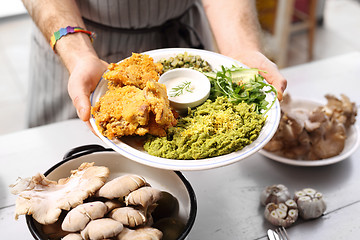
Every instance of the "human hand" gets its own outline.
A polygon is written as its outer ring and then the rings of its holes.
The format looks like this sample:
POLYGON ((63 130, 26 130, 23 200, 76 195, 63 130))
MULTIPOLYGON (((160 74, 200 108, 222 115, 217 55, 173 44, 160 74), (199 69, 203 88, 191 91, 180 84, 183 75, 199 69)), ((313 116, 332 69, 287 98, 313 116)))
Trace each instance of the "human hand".
POLYGON ((91 93, 96 87, 103 73, 106 71, 108 64, 104 61, 93 55, 80 57, 76 63, 74 67, 71 71, 68 84, 68 92, 77 111, 78 117, 85 122, 90 128, 92 131, 92 128, 89 122, 91 109, 91 106, 89 98, 91 93))
POLYGON ((287 81, 282 75, 276 65, 276 64, 271 61, 264 55, 260 52, 256 51, 251 51, 247 52, 242 52, 240 56, 233 57, 242 63, 251 68, 257 68, 263 71, 259 73, 266 79, 266 81, 275 87, 278 93, 278 99, 281 101, 283 97, 283 94, 287 86, 287 81))

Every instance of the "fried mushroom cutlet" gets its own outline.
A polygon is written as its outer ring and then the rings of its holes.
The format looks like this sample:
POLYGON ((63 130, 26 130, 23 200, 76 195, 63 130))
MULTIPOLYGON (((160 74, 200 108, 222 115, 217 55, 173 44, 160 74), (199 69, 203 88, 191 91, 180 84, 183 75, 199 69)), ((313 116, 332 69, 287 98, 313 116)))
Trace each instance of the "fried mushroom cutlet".
POLYGON ((96 124, 102 134, 110 139, 123 136, 136 134, 139 135, 145 135, 148 131, 143 127, 147 125, 149 118, 149 104, 145 98, 142 90, 133 86, 126 86, 119 88, 114 88, 106 92, 92 109, 92 113, 95 119, 96 124))
POLYGON ((108 71, 103 76, 104 79, 108 80, 110 85, 123 86, 128 85, 135 86, 141 89, 145 87, 148 80, 150 79, 158 81, 159 77, 162 72, 163 67, 161 63, 155 63, 152 58, 148 55, 144 54, 133 53, 131 57, 124 60, 119 63, 111 63, 108 67, 108 71))
POLYGON ((149 103, 150 109, 155 115, 155 122, 161 125, 167 125, 171 126, 176 125, 176 119, 175 119, 172 111, 171 110, 169 101, 167 96, 167 92, 166 88, 164 84, 161 84, 152 80, 149 80, 146 85, 144 89, 144 95, 146 99, 147 99, 149 103))
POLYGON ((109 67, 109 71, 104 74, 104 78, 109 80, 108 89, 104 95, 99 100, 92 109, 92 114, 100 132, 109 139, 118 138, 123 136, 138 135, 142 136, 148 133, 155 136, 166 136, 166 130, 170 127, 176 125, 177 121, 172 110, 168 99, 165 85, 161 84, 157 82, 159 73, 162 69, 156 64, 154 64, 153 59, 146 55, 134 54, 131 57, 112 67, 109 67))

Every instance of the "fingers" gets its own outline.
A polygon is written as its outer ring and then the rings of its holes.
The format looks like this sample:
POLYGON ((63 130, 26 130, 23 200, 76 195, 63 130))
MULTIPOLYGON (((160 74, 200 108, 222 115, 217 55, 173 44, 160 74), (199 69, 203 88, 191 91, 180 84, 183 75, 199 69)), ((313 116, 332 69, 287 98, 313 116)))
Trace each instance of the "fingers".
POLYGON ((242 58, 245 64, 252 68, 257 68, 263 71, 259 73, 265 78, 268 83, 274 86, 278 93, 278 98, 280 102, 283 98, 283 94, 287 86, 287 80, 282 75, 279 70, 276 64, 271 61, 265 56, 262 53, 258 52, 253 52, 248 54, 242 58))
POLYGON ((83 62, 79 62, 70 75, 68 85, 68 89, 69 95, 76 109, 78 117, 85 122, 90 120, 90 115, 91 108, 90 99, 90 94, 95 88, 107 66, 107 63, 99 59, 91 59, 83 62))
POLYGON ((279 101, 281 101, 283 97, 283 94, 287 86, 287 81, 281 74, 278 69, 276 65, 269 61, 269 63, 265 63, 263 64, 263 68, 260 70, 264 70, 266 72, 260 72, 260 73, 268 82, 269 83, 274 86, 278 93, 278 97, 279 101))

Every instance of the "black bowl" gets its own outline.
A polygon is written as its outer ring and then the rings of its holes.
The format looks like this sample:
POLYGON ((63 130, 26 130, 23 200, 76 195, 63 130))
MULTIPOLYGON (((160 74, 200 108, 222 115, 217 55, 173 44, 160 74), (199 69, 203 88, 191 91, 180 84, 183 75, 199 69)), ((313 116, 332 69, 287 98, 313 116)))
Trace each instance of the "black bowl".
MULTIPOLYGON (((197 210, 197 203, 195 193, 191 185, 181 172, 161 169, 146 166, 126 158, 110 149, 106 149, 98 145, 87 145, 73 149, 66 154, 63 160, 52 167, 43 174, 47 177, 52 180, 69 177, 70 171, 76 169, 84 162, 94 162, 96 166, 107 166, 110 170, 109 180, 121 175, 128 173, 135 174, 142 176, 154 187, 170 193, 177 198, 179 205, 179 212, 178 216, 185 226, 178 239, 185 239, 191 230, 195 221, 197 210)), ((38 240, 48 240, 47 236, 41 231, 41 225, 34 220, 31 215, 26 215, 26 221, 29 229, 33 237, 38 240)))

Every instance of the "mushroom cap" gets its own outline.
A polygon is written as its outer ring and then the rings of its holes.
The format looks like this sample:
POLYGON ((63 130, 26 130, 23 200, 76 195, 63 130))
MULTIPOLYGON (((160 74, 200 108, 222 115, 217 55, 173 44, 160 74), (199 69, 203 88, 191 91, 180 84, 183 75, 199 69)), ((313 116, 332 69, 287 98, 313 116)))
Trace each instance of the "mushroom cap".
POLYGON ((42 224, 51 224, 57 221, 60 215, 62 210, 70 210, 71 208, 83 203, 83 200, 92 195, 102 186, 103 186, 109 174, 109 169, 106 167, 93 166, 95 163, 83 163, 77 170, 73 170, 70 177, 58 180, 58 182, 49 180, 42 174, 38 174, 30 179, 22 179, 25 181, 30 181, 30 184, 17 183, 12 186, 14 188, 18 184, 30 186, 19 193, 16 203, 15 218, 17 219, 19 215, 25 214, 32 215, 36 221, 42 224))
POLYGON ((62 240, 83 240, 82 236, 80 235, 82 234, 76 233, 71 233, 62 238, 62 240))
POLYGON ((118 198, 122 198, 127 195, 131 192, 145 185, 146 184, 146 180, 142 177, 137 175, 128 174, 116 178, 108 182, 103 186, 100 188, 97 194, 98 196, 103 197, 110 199, 118 198))
POLYGON ((152 204, 157 202, 160 199, 161 195, 161 191, 155 188, 151 187, 142 187, 132 192, 128 195, 125 198, 125 202, 127 206, 130 205, 140 205, 146 209, 146 208, 152 204))
POLYGON ((90 202, 79 205, 76 207, 70 210, 65 217, 63 222, 62 224, 62 228, 64 231, 75 232, 83 230, 90 220, 94 220, 100 218, 102 218, 107 212, 107 207, 103 202, 99 201, 94 201, 96 202, 90 202))
POLYGON ((317 130, 312 132, 310 136, 312 140, 312 148, 309 154, 310 155, 309 159, 323 159, 335 156, 341 153, 345 146, 346 136, 346 130, 344 125, 335 120, 331 120, 322 123, 320 128, 317 130))
POLYGON ((85 228, 81 232, 81 236, 86 240, 101 240, 114 237, 118 235, 123 229, 123 225, 119 222, 110 218, 100 218, 102 219, 98 219, 90 221, 85 228))
POLYGON ((350 100, 346 95, 342 94, 341 95, 341 99, 339 99, 332 95, 329 94, 325 95, 325 96, 328 102, 324 107, 323 109, 326 113, 328 115, 335 119, 339 122, 343 124, 344 124, 345 128, 349 128, 351 125, 355 123, 357 114, 357 107, 355 103, 350 101, 350 100))
POLYGON ((147 221, 144 211, 139 210, 132 207, 120 207, 122 208, 117 208, 113 210, 109 213, 109 217, 115 220, 120 222, 125 226, 134 227, 142 225, 144 225, 147 221))
POLYGON ((113 211, 111 210, 118 208, 126 206, 124 205, 126 204, 122 201, 117 200, 119 199, 110 199, 112 200, 107 200, 103 203, 107 206, 108 212, 113 211))
POLYGON ((121 232, 117 237, 116 239, 119 240, 161 240, 163 235, 161 231, 155 228, 147 227, 143 227, 145 228, 140 228, 133 230, 128 228, 124 228, 121 232))

